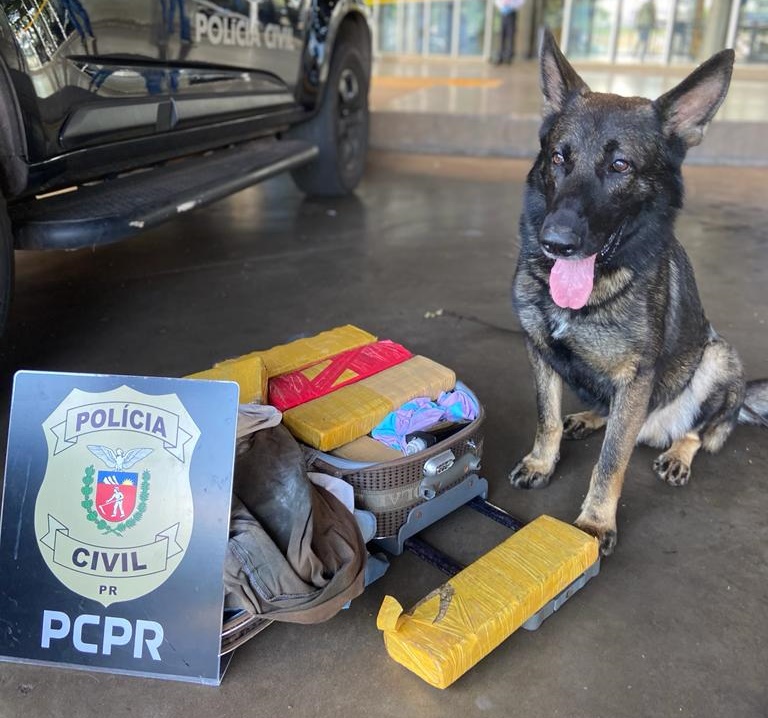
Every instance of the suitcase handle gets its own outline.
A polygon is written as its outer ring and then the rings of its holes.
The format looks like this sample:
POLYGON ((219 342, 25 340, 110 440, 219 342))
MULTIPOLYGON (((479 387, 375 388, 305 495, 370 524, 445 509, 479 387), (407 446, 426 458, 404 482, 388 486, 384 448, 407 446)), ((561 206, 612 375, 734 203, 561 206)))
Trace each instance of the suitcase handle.
POLYGON ((425 462, 423 468, 424 477, 419 485, 419 496, 426 500, 432 499, 445 487, 457 482, 470 472, 480 470, 480 458, 471 452, 465 454, 457 460, 452 450, 447 450, 432 457, 425 462))

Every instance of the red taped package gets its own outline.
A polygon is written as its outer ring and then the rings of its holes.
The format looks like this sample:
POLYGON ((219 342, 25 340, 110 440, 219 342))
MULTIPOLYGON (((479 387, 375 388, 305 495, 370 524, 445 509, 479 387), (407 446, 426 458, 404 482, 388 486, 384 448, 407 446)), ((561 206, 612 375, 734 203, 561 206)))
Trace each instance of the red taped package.
POLYGON ((388 340, 382 340, 347 351, 304 368, 269 379, 269 403, 280 410, 284 411, 329 393, 344 386, 351 384, 410 359, 413 355, 401 345, 388 340))

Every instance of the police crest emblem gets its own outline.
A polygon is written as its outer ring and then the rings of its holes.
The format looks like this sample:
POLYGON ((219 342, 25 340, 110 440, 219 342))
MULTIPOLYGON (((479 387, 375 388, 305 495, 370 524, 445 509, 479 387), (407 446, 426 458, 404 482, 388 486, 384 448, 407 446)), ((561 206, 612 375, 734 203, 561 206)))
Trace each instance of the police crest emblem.
POLYGON ((148 395, 126 386, 97 394, 75 388, 42 424, 48 447, 48 461, 35 506, 35 530, 39 549, 48 568, 68 588, 105 606, 118 601, 129 601, 154 591, 171 575, 184 556, 192 533, 194 515, 189 473, 191 459, 201 433, 177 395, 148 395))
POLYGON ((106 522, 105 532, 121 530, 134 526, 137 520, 143 515, 149 495, 149 485, 150 471, 144 470, 142 477, 141 504, 137 517, 131 518, 136 508, 136 500, 138 473, 125 471, 142 459, 152 453, 152 448, 133 448, 126 452, 119 448, 114 451, 107 446, 99 445, 88 445, 89 451, 113 470, 99 470, 96 488, 95 503, 89 497, 92 492, 90 488, 93 482, 93 467, 87 467, 83 481, 85 487, 83 493, 87 498, 81 503, 87 511, 89 519, 97 521, 94 511, 106 522), (117 528, 112 528, 113 524, 117 524, 117 528))

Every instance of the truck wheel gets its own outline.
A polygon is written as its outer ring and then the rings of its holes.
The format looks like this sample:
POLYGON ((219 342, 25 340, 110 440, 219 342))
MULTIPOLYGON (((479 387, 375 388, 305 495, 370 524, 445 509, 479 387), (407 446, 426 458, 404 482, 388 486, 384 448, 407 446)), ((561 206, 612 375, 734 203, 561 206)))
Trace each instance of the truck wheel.
POLYGON ((4 331, 13 292, 14 278, 14 247, 10 221, 7 213, 5 200, 0 195, 0 336, 4 331))
POLYGON ((310 195, 316 196, 337 197, 351 193, 358 184, 363 174, 368 144, 369 118, 368 99, 369 77, 359 49, 350 42, 344 43, 341 38, 332 58, 324 100, 317 114, 310 120, 291 129, 288 134, 292 138, 303 139, 319 146, 319 155, 313 162, 293 171, 292 176, 299 189, 310 195))

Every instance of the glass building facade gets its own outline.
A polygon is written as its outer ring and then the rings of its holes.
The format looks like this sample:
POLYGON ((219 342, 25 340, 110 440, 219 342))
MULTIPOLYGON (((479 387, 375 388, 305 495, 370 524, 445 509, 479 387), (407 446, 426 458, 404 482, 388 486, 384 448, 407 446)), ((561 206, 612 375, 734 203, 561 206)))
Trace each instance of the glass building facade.
MULTIPOLYGON (((574 59, 613 63, 638 64, 697 63, 723 47, 734 47, 738 63, 768 63, 768 0, 528 0, 519 12, 517 56, 527 55, 534 42, 536 28, 544 23, 554 31, 563 49, 574 59)), ((496 52, 500 18, 493 0, 371 0, 375 33, 375 48, 378 55, 490 59, 496 52)))

